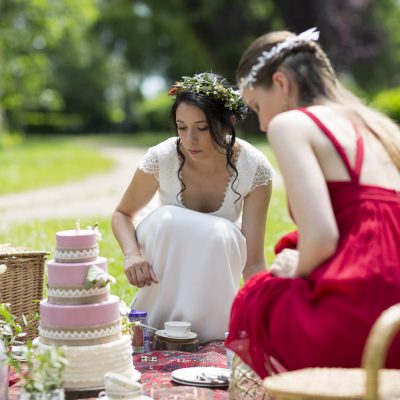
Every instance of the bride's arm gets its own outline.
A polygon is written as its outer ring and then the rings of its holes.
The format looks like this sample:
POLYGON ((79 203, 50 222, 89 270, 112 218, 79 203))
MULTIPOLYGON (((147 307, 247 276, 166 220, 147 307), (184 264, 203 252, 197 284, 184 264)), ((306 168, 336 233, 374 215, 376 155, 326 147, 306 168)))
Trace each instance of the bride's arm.
POLYGON ((259 186, 249 193, 244 200, 242 223, 242 232, 246 239, 247 247, 247 258, 246 265, 243 272, 243 277, 246 282, 253 274, 261 271, 265 271, 266 267, 264 253, 264 241, 266 221, 268 208, 272 191, 272 180, 267 185, 259 186))
POLYGON ((131 284, 140 287, 151 284, 151 282, 158 283, 151 266, 147 262, 140 254, 140 250, 137 241, 133 221, 136 215, 150 202, 158 188, 158 183, 154 176, 139 169, 137 169, 119 204, 114 212, 112 216, 112 230, 121 248, 125 258, 124 268, 126 276, 131 284))

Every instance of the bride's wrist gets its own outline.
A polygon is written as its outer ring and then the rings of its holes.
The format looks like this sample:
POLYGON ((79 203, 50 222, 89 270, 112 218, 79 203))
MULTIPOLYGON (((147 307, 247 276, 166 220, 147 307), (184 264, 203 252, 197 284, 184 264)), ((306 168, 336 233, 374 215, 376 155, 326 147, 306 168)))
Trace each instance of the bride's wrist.
POLYGON ((125 264, 129 264, 129 263, 133 262, 136 257, 141 256, 141 253, 139 252, 135 252, 137 253, 132 253, 124 255, 124 262, 125 264))

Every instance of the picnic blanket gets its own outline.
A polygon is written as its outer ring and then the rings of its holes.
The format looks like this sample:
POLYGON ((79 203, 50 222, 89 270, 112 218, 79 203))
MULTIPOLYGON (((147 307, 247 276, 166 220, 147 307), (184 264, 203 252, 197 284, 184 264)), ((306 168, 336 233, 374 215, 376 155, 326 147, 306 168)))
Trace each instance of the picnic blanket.
POLYGON ((145 394, 151 397, 155 400, 182 399, 212 399, 217 400, 228 399, 228 394, 227 390, 220 390, 178 385, 170 381, 171 372, 179 368, 194 367, 215 367, 226 368, 226 351, 222 341, 214 341, 202 346, 199 351, 195 353, 191 353, 175 351, 155 351, 151 353, 143 355, 137 355, 133 356, 135 368, 141 372, 142 376, 141 380, 144 388, 145 394))
MULTIPOLYGON (((217 367, 226 368, 226 357, 225 348, 222 341, 214 341, 201 346, 197 353, 191 353, 176 351, 156 351, 144 354, 137 354, 133 356, 133 362, 136 369, 141 372, 142 376, 141 380, 146 395, 151 397, 155 400, 170 400, 174 399, 191 400, 224 400, 229 398, 227 390, 202 388, 179 385, 170 381, 171 372, 179 368, 203 366, 204 367, 217 367)), ((9 400, 15 400, 19 399, 18 377, 11 373, 10 378, 9 400)))

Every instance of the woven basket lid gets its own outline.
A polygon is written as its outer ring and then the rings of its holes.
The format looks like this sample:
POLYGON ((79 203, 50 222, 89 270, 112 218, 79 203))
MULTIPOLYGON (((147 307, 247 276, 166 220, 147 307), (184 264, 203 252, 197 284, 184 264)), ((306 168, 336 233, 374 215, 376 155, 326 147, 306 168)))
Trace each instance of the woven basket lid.
MULTIPOLYGON (((348 399, 363 399, 365 394, 365 384, 366 378, 364 369, 324 368, 308 368, 272 376, 265 379, 263 383, 268 392, 278 399, 282 398, 289 399, 308 399, 312 400, 321 399, 337 400, 348 399)), ((379 375, 379 388, 380 398, 387 400, 400 398, 400 370, 391 370, 387 369, 381 371, 379 375)))
POLYGON ((13 244, 5 243, 0 243, 0 256, 20 256, 27 255, 25 256, 34 255, 47 255, 50 253, 47 251, 42 251, 44 250, 39 251, 30 249, 25 247, 18 247, 11 245, 13 244))

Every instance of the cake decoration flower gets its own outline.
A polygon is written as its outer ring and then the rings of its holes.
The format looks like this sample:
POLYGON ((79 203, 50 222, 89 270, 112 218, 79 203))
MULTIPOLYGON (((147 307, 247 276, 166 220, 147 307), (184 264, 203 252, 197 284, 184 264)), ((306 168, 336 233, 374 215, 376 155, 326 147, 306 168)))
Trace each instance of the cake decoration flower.
POLYGON ((91 225, 87 226, 88 231, 89 230, 93 230, 95 233, 97 241, 101 241, 102 239, 102 235, 100 231, 99 230, 97 222, 93 227, 89 226, 91 225))
POLYGON ((95 264, 94 264, 90 266, 88 271, 87 276, 85 283, 85 287, 86 289, 95 288, 101 288, 106 287, 108 283, 112 283, 115 284, 116 282, 115 278, 107 273, 102 269, 95 264))

